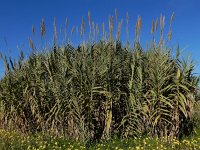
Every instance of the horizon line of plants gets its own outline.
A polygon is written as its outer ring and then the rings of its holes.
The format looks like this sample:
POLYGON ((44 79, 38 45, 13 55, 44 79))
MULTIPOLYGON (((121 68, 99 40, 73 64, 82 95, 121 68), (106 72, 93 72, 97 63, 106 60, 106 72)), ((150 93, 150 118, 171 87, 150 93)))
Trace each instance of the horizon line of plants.
MULTIPOLYGON (((47 132, 59 136, 63 135, 71 139, 75 139, 85 142, 94 141, 102 139, 108 140, 114 136, 123 137, 134 137, 146 135, 152 137, 157 136, 181 137, 186 135, 190 135, 194 130, 196 122, 195 117, 195 105, 197 102, 197 91, 199 78, 193 75, 194 63, 187 58, 181 58, 180 48, 177 48, 175 56, 171 53, 173 49, 167 44, 172 38, 172 23, 174 18, 174 14, 171 15, 169 30, 165 39, 164 35, 165 17, 161 15, 159 20, 153 21, 151 30, 152 38, 145 50, 140 43, 140 33, 142 25, 142 20, 139 15, 136 23, 134 45, 131 47, 128 40, 124 46, 120 39, 122 22, 118 18, 118 13, 116 10, 115 17, 109 17, 109 32, 106 34, 104 23, 102 25, 102 37, 98 38, 100 35, 98 25, 93 22, 89 12, 88 14, 89 36, 88 40, 81 42, 77 48, 68 41, 67 44, 58 44, 57 40, 58 36, 56 24, 56 19, 54 19, 54 41, 52 46, 47 51, 39 52, 31 37, 29 43, 32 52, 26 61, 22 50, 19 60, 14 60, 1 55, 3 61, 6 69, 4 77, 0 81, 0 128, 8 130, 16 130, 24 133, 47 132), (160 36, 157 44, 155 34, 158 32, 160 36), (114 27, 115 20, 118 25, 116 31, 114 27), (112 37, 114 32, 116 32, 116 38, 112 37)), ((42 21, 40 31, 42 38, 45 38, 46 31, 44 19, 42 21)), ((86 24, 82 18, 80 37, 85 35, 86 24)), ((128 27, 129 17, 127 12, 126 19, 126 30, 128 35, 128 27)), ((35 33, 34 26, 31 31, 35 33)), ((71 34, 75 31, 73 26, 71 34)), ((66 20, 66 27, 69 21, 66 20)))

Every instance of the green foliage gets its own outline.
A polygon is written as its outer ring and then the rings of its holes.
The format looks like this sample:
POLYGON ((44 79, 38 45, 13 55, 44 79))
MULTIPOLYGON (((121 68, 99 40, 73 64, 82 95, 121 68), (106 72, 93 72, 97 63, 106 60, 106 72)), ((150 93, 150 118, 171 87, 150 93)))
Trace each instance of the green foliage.
POLYGON ((166 137, 158 138, 156 137, 152 138, 146 137, 142 137, 123 139, 114 139, 105 141, 101 141, 97 143, 92 143, 88 145, 79 141, 72 141, 62 136, 58 137, 46 134, 38 134, 30 135, 32 134, 24 135, 23 135, 14 131, 10 132, 4 131, 5 130, 0 130, 0 149, 5 150, 27 149, 28 150, 56 150, 69 149, 74 150, 78 149, 83 150, 87 149, 90 150, 103 150, 107 149, 112 150, 156 150, 160 149, 165 150, 190 149, 200 149, 200 140, 199 135, 196 135, 188 139, 189 138, 185 138, 181 140, 180 140, 174 137, 174 138, 166 137))
MULTIPOLYGON (((133 137, 143 135, 164 137, 163 136, 177 137, 181 138, 184 135, 189 135, 194 129, 194 108, 197 98, 197 89, 198 79, 192 73, 195 64, 187 59, 180 59, 180 53, 178 48, 176 57, 172 56, 171 48, 164 43, 162 37, 159 43, 152 41, 147 49, 143 49, 139 41, 139 31, 141 27, 141 19, 139 16, 136 28, 136 39, 132 48, 128 43, 124 46, 118 39, 114 41, 113 38, 93 42, 83 43, 76 47, 69 43, 60 46, 55 43, 49 51, 41 53, 32 52, 28 59, 24 60, 23 51, 20 58, 17 63, 11 59, 3 58, 6 69, 6 74, 0 81, 0 106, 1 128, 20 131, 24 133, 30 132, 34 133, 36 132, 49 133, 58 136, 62 135, 72 139, 76 139, 82 142, 91 142, 103 139, 107 140, 116 135, 122 137, 133 137)), ((110 23, 110 30, 113 30, 112 23, 110 23)), ((31 47, 35 49, 32 42, 31 47)))

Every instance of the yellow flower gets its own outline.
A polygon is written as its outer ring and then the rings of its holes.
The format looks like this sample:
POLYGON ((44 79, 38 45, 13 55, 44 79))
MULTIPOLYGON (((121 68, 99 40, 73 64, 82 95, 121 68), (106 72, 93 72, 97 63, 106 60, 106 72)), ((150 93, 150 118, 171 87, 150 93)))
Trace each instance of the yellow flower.
POLYGON ((145 140, 143 140, 144 145, 146 145, 147 144, 145 140))
POLYGON ((136 146, 136 150, 140 150, 140 147, 138 146, 136 146))
POLYGON ((175 141, 174 144, 179 145, 179 141, 175 141))

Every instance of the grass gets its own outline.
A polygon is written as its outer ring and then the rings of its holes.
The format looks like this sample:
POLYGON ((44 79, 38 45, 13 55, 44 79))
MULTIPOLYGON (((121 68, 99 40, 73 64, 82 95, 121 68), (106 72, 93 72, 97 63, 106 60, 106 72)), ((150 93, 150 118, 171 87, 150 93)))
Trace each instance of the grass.
POLYGON ((106 150, 106 149, 113 150, 127 150, 154 150, 158 149, 163 150, 173 150, 181 149, 179 150, 187 149, 185 150, 194 149, 200 149, 200 138, 199 134, 194 134, 192 137, 188 138, 184 138, 181 140, 176 139, 178 138, 172 138, 166 137, 160 138, 156 137, 152 138, 148 137, 142 137, 123 139, 114 139, 107 141, 101 141, 97 143, 92 143, 88 144, 82 143, 79 141, 70 141, 69 139, 62 137, 56 137, 48 135, 37 134, 33 135, 21 135, 21 133, 4 131, 5 130, 0 130, 0 149, 6 149, 13 150, 17 149, 38 150, 51 150, 55 149, 57 150, 61 149, 76 150, 80 149, 101 150, 99 149, 106 150))
MULTIPOLYGON (((175 50, 168 45, 172 37, 172 22, 174 18, 174 13, 170 19, 168 35, 164 35, 165 17, 161 15, 159 23, 158 20, 152 22, 151 35, 153 35, 145 49, 140 43, 140 34, 142 26, 142 20, 139 15, 135 29, 135 38, 131 47, 130 40, 123 44, 120 39, 121 27, 122 23, 117 17, 110 16, 108 24, 109 32, 105 32, 105 24, 102 25, 102 37, 100 38, 98 24, 93 23, 90 12, 88 14, 89 36, 87 41, 82 41, 78 46, 74 46, 69 40, 64 44, 60 44, 56 24, 56 19, 54 19, 54 33, 53 44, 49 46, 44 45, 45 49, 38 49, 33 40, 29 37, 29 43, 32 50, 28 58, 24 60, 24 54, 21 50, 20 57, 16 60, 6 56, 0 55, 4 63, 6 68, 4 77, 0 81, 0 113, 1 143, 2 149, 32 149, 37 148, 58 149, 63 146, 74 149, 87 148, 96 149, 106 147, 110 149, 123 148, 141 149, 156 148, 182 148, 185 146, 190 146, 194 148, 199 142, 198 138, 182 141, 180 139, 191 136, 195 131, 197 125, 198 99, 198 86, 199 78, 193 74, 194 64, 189 58, 182 58, 179 46, 175 50), (114 30, 114 23, 116 20, 118 27, 114 30), (156 40, 157 34, 159 34, 159 40, 156 40)), ((45 22, 43 18, 41 25, 41 39, 46 44, 47 42, 45 38, 46 33, 45 22)), ((83 18, 82 20, 80 38, 84 39, 86 35, 86 25, 83 18)), ((74 26, 70 32, 72 34, 76 32, 74 26)), ((127 35, 128 33, 128 13, 127 15, 127 35)), ((36 31, 32 26, 33 35, 36 31)))

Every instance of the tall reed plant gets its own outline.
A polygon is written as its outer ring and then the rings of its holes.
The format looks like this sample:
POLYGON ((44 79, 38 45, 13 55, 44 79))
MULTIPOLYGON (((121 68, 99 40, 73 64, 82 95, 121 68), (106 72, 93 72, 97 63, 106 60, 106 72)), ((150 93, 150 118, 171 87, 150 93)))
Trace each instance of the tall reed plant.
MULTIPOLYGON (((4 62, 6 68, 4 77, 0 81, 0 123, 1 128, 9 130, 17 130, 26 133, 33 132, 47 132, 58 136, 63 135, 71 139, 76 139, 85 142, 111 138, 115 135, 122 137, 132 137, 144 135, 155 136, 181 137, 184 135, 189 135, 194 129, 195 121, 193 116, 194 112, 194 107, 197 100, 197 90, 199 78, 193 75, 194 63, 186 58, 181 58, 180 50, 178 47, 174 56, 172 48, 166 43, 172 39, 172 31, 171 27, 174 17, 174 13, 170 20, 170 29, 165 39, 164 36, 165 17, 161 15, 160 19, 152 22, 152 27, 151 31, 152 37, 147 48, 144 48, 140 43, 140 33, 142 26, 142 20, 140 15, 136 23, 134 44, 132 47, 129 41, 122 43, 120 38, 122 22, 118 18, 118 12, 116 11, 115 17, 109 17, 109 32, 106 32, 104 22, 102 25, 102 35, 97 24, 92 21, 90 11, 88 14, 89 36, 86 41, 81 42, 78 46, 73 46, 69 40, 63 44, 59 44, 56 23, 56 18, 54 21, 54 41, 50 49, 44 52, 37 52, 37 46, 30 37, 29 44, 32 50, 30 56, 25 61, 23 51, 20 58, 16 61, 5 56, 1 57, 4 62), (161 36, 156 43, 156 32, 161 36), (116 31, 114 27, 115 20, 118 24, 116 31), (116 32, 116 38, 113 36, 116 32)), ((83 17, 81 26, 80 37, 82 38, 86 36, 86 24, 83 17)), ((41 37, 45 38, 46 31, 44 19, 42 20, 41 27, 41 37)), ((129 38, 128 27, 129 18, 127 12, 126 17, 127 28, 126 26, 127 36, 129 38)), ((71 34, 76 33, 74 26, 71 30, 71 34)), ((65 37, 69 36, 64 29, 65 37)), ((68 20, 66 18, 66 28, 68 24, 68 20)), ((35 33, 34 26, 31 31, 35 33)))

